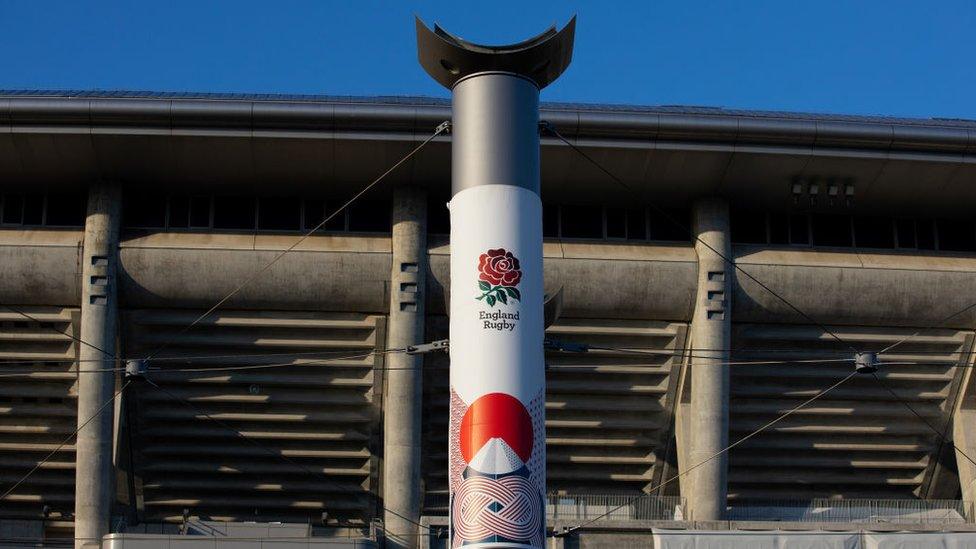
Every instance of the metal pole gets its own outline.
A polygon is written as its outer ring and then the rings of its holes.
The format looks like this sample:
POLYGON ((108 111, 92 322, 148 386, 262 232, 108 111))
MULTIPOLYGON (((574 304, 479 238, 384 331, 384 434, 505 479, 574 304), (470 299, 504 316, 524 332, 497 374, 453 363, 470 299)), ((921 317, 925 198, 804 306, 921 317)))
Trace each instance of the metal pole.
POLYGON ((527 79, 510 73, 483 73, 463 79, 454 89, 453 196, 451 203, 451 258, 450 345, 451 362, 450 467, 452 535, 465 541, 512 542, 540 548, 544 543, 545 513, 545 400, 541 201, 539 195, 538 87, 527 79))
MULTIPOLYGON (((79 369, 98 370, 116 367, 117 287, 116 280, 120 201, 119 185, 100 183, 92 186, 89 194, 82 262, 81 340, 91 345, 80 344, 79 369)), ((99 412, 99 416, 78 431, 76 442, 75 525, 75 548, 93 548, 101 546, 101 537, 108 533, 114 488, 113 465, 113 424, 114 406, 106 406, 97 412, 114 394, 115 373, 109 372, 78 374, 78 427, 99 412)))
POLYGON ((554 28, 528 42, 513 46, 482 46, 463 41, 437 28, 433 33, 417 21, 419 60, 430 75, 453 91, 451 235, 449 465, 451 545, 476 544, 480 547, 544 547, 546 522, 544 320, 543 312, 542 207, 540 196, 539 90, 563 72, 571 57, 573 23, 558 34, 554 28))

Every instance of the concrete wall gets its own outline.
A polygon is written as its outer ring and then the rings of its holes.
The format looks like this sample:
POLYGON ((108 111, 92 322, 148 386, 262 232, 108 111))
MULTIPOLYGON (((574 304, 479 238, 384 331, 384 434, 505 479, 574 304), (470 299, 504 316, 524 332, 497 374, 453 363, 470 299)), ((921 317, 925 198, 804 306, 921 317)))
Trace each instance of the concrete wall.
POLYGON ((81 299, 81 262, 83 231, 43 230, 0 230, 0 303, 31 305, 46 305, 79 306, 81 299))
MULTIPOLYGON (((369 315, 368 341, 355 341, 356 348, 377 348, 390 302, 392 248, 389 236, 313 236, 238 294, 214 321, 197 327, 177 346, 186 353, 213 354, 284 349, 345 348, 350 321, 341 315, 369 315)), ((976 295, 976 259, 945 255, 877 254, 740 247, 733 250, 740 266, 857 345, 882 345, 912 334, 915 325, 928 325, 965 305, 976 295)), ((551 372, 554 429, 564 447, 550 455, 563 460, 550 469, 560 474, 553 486, 637 490, 653 487, 676 470, 667 437, 680 359, 644 361, 628 356, 591 355, 587 357, 551 357, 553 364, 578 362, 589 369, 551 372), (585 443, 599 434, 635 441, 626 460, 612 447, 604 455, 585 443), (645 419, 620 416, 625 398, 643 400, 630 411, 652 409, 645 419)), ((694 312, 698 270, 695 250, 691 246, 569 241, 545 243, 546 291, 564 290, 563 320, 551 332, 563 339, 656 349, 683 349, 685 326, 694 312)), ((127 234, 120 245, 120 302, 127 314, 122 343, 126 356, 152 349, 294 242, 295 236, 180 233, 127 234)), ((793 461, 832 483, 840 493, 863 493, 868 485, 890 490, 898 482, 900 498, 929 484, 930 452, 939 441, 877 386, 837 390, 837 398, 764 436, 762 442, 787 456, 803 445, 836 446, 862 454, 822 456, 809 451, 793 461), (843 465, 846 477, 822 476, 843 465), (875 451, 883 460, 860 459, 875 451)), ((336 377, 323 371, 319 380, 257 373, 202 380, 178 379, 186 393, 218 411, 240 407, 256 414, 255 429, 293 405, 311 414, 295 421, 292 445, 313 450, 317 422, 335 423, 330 407, 355 389, 355 421, 363 433, 337 432, 336 440, 348 445, 352 433, 359 447, 337 470, 353 478, 361 496, 354 513, 376 514, 365 497, 377 490, 375 454, 367 448, 376 442, 382 403, 373 393, 382 384, 383 360, 348 366, 351 372, 336 377), (248 391, 281 385, 289 387, 255 395, 248 391)), ((81 299, 80 231, 0 230, 0 303, 77 306, 81 299)), ((731 436, 752 428, 820 388, 846 364, 831 369, 804 366, 786 370, 737 369, 733 372, 731 436)), ((976 325, 976 314, 968 313, 950 322, 954 326, 900 350, 912 360, 926 359, 925 350, 946 350, 939 366, 891 372, 897 389, 934 419, 951 401, 950 385, 962 370, 955 354, 971 348, 969 326, 976 325)), ((746 277, 739 276, 734 287, 732 317, 740 329, 732 345, 814 347, 823 335, 746 277)), ((758 462, 746 447, 733 455, 730 485, 741 495, 795 494, 796 472, 782 467, 774 471, 758 462)), ((215 430, 187 422, 187 410, 157 395, 146 401, 146 420, 168 437, 214 437, 215 430)), ((428 318, 440 318, 447 306, 449 247, 432 241, 428 281, 428 318)), ((158 440, 142 447, 157 452, 185 452, 165 462, 182 468, 207 466, 216 446, 158 440)), ((291 500, 281 495, 253 494, 247 481, 232 483, 233 504, 241 508, 272 501, 286 509, 291 500)), ((149 504, 165 510, 147 514, 175 521, 184 505, 193 505, 185 482, 172 488, 177 497, 149 504)), ((35 380, 9 390, 45 399, 52 382, 35 380)), ((13 406, 12 425, 34 404, 13 406)), ((438 402, 433 402, 423 421, 436 420, 438 402)), ((424 475, 428 494, 440 482, 424 475)), ((147 482, 145 495, 167 487, 147 482)))
MULTIPOLYGON (((781 293, 798 308, 821 322, 883 326, 931 326, 971 304, 976 293, 976 258, 943 254, 919 255, 893 252, 887 253, 837 252, 793 249, 763 250, 750 247, 737 247, 735 257, 738 266, 774 290, 781 293)), ((804 322, 794 311, 745 276, 738 276, 732 317, 737 321, 762 322, 804 322)), ((976 308, 954 318, 939 327, 970 328, 976 325, 976 308)))
MULTIPOLYGON (((822 323, 906 326, 931 324, 968 305, 976 291, 976 258, 943 254, 869 253, 735 247, 737 264, 822 323)), ((697 264, 692 246, 569 242, 548 242, 545 247, 546 290, 564 289, 564 317, 690 320, 693 313, 697 264)), ((199 307, 211 304, 293 242, 294 236, 161 233, 143 236, 124 235, 120 252, 121 302, 129 306, 199 307)), ((235 308, 311 309, 341 311, 382 312, 387 311, 391 239, 381 236, 324 236, 311 238, 234 298, 235 308)), ((27 304, 76 305, 80 298, 80 231, 0 230, 0 302, 27 304)), ((737 322, 804 322, 795 312, 743 275, 735 282, 733 317, 737 322)), ((442 315, 449 286, 449 246, 431 242, 428 312, 442 315)), ((946 327, 976 327, 976 309, 954 318, 946 327)))

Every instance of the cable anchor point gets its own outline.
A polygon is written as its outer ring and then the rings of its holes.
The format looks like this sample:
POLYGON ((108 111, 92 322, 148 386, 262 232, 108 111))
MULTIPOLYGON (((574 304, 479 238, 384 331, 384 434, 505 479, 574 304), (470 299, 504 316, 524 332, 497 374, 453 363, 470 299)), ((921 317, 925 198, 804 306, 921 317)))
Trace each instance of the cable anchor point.
POLYGON ((859 352, 854 354, 855 364, 855 372, 863 374, 874 373, 878 371, 878 364, 877 353, 873 352, 859 352))
POLYGON ((125 372, 124 376, 126 380, 143 379, 148 369, 148 360, 144 359, 131 359, 126 361, 125 366, 125 372))
POLYGON ((435 351, 447 351, 449 347, 449 340, 445 339, 427 343, 410 346, 406 348, 405 352, 410 355, 423 354, 435 351))

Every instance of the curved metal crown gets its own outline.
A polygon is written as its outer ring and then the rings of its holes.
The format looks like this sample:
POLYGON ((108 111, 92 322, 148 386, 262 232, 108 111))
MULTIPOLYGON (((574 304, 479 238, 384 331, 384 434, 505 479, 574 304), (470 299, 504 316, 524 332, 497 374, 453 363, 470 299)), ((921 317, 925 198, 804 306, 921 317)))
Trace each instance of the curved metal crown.
POLYGON ((540 89, 546 86, 560 76, 571 62, 574 39, 576 16, 558 33, 554 25, 537 36, 516 44, 496 46, 476 44, 455 36, 435 25, 433 32, 417 17, 416 22, 418 60, 429 75, 450 90, 457 81, 471 74, 488 71, 502 71, 515 73, 533 80, 540 89))

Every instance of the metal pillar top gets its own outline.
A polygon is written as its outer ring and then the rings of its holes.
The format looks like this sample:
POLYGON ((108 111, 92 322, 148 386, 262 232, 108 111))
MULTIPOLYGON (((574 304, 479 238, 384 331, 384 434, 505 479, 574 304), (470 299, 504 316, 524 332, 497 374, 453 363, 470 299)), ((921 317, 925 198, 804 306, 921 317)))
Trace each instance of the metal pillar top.
POLYGON ((416 26, 419 62, 430 76, 448 89, 452 89, 458 81, 470 75, 483 72, 498 71, 514 73, 531 79, 541 90, 561 75, 571 62, 574 39, 576 17, 574 16, 561 31, 557 31, 555 26, 532 38, 516 44, 493 46, 476 44, 462 39, 449 33, 435 24, 433 32, 417 17, 416 26))

